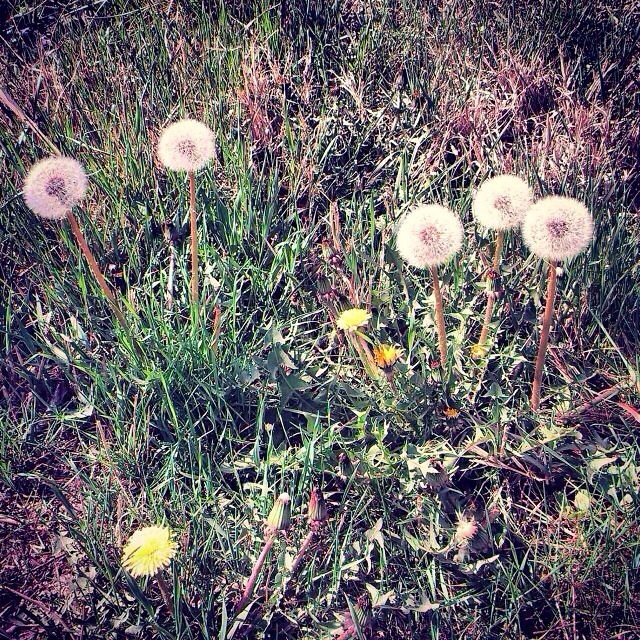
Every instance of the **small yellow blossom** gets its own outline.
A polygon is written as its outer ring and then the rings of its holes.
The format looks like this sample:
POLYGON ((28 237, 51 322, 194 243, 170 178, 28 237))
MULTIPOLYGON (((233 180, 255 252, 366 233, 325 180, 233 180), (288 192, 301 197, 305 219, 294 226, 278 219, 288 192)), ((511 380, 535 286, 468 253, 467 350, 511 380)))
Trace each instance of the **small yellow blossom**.
POLYGON ((486 346, 479 343, 475 343, 469 348, 471 357, 475 359, 479 359, 485 356, 488 350, 486 346))
POLYGON ((443 410, 443 413, 447 419, 452 419, 458 417, 460 413, 456 408, 446 406, 443 410))
POLYGON ((365 310, 360 308, 352 308, 344 311, 337 317, 337 324, 338 328, 346 332, 353 332, 358 328, 366 325, 371 316, 372 315, 365 310))
POLYGON ((382 369, 390 369, 395 363, 399 356, 399 352, 397 348, 390 344, 376 344, 373 349, 373 357, 376 365, 382 369))
POLYGON ((177 548, 177 543, 171 539, 172 532, 168 527, 150 526, 138 530, 132 535, 123 550, 122 565, 134 577, 155 575, 159 570, 168 566, 171 560, 175 555, 177 548))

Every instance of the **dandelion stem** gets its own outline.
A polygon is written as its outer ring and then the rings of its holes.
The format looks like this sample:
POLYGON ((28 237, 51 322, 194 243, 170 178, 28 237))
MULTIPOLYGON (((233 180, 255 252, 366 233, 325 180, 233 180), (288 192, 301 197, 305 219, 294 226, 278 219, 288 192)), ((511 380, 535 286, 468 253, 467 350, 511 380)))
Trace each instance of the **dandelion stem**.
POLYGON ((545 356, 549 339, 549 335, 553 313, 554 302, 556 291, 556 271, 557 263, 553 260, 549 265, 545 308, 544 312, 539 344, 535 365, 535 368, 530 402, 532 410, 537 411, 540 403, 540 395, 543 369, 545 356))
POLYGON ((315 530, 311 529, 306 536, 301 545, 291 565, 290 574, 293 575, 296 571, 301 563, 304 556, 306 552, 312 541, 315 534, 315 530))
POLYGON ((67 214, 67 218, 74 236, 83 254, 89 265, 90 269, 103 292, 110 303, 114 313, 123 328, 127 328, 126 320, 114 295, 101 272, 99 267, 92 253, 73 213, 69 210, 67 214))
MULTIPOLYGON (((494 304, 495 300, 495 296, 492 289, 488 289, 487 294, 487 301, 483 323, 478 343, 479 347, 484 347, 486 342, 494 304)), ((495 276, 499 270, 499 266, 504 237, 504 230, 499 230, 497 234, 493 259, 492 264, 493 273, 491 277, 495 276)), ((491 280, 488 285, 491 286, 491 280)))
POLYGON ((500 229, 497 233, 496 241, 492 265, 493 269, 497 271, 498 270, 501 256, 504 239, 504 231, 500 229))
POLYGON ((236 611, 238 612, 242 611, 247 604, 250 597, 253 591, 257 577, 264 563, 268 553, 276 537, 276 533, 271 533, 265 542, 264 546, 258 558, 255 563, 246 585, 245 589, 241 598, 236 607, 236 611))
POLYGON ((197 315, 198 295, 198 255, 197 232, 197 226, 195 204, 195 180, 193 171, 188 171, 189 195, 189 203, 191 244, 191 300, 197 315))
POLYGON ((436 265, 430 265, 429 269, 431 273, 433 281, 433 288, 435 299, 436 322, 441 363, 440 365, 444 367, 446 360, 446 337, 443 310, 442 296, 439 281, 437 269, 436 265))
POLYGON ((167 608, 169 613, 173 612, 173 599, 168 585, 165 579, 161 573, 157 573, 155 577, 158 586, 163 600, 167 608))

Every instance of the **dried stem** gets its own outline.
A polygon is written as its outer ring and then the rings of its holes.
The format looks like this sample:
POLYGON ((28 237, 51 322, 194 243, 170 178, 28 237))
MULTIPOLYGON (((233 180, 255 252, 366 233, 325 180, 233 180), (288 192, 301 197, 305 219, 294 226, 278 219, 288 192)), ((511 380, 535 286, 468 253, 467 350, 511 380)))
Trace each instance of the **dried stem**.
POLYGON ((242 611, 247 604, 250 597, 253 591, 257 577, 264 563, 268 553, 276 537, 276 533, 271 533, 265 542, 264 546, 258 558, 255 563, 242 596, 236 607, 236 611, 238 612, 242 611))
MULTIPOLYGON (((487 292, 487 303, 485 311, 484 319, 478 343, 478 346, 485 347, 489 326, 491 320, 495 297, 493 290, 489 289, 487 292)), ((499 266, 504 238, 504 230, 499 230, 497 234, 492 265, 493 272, 492 277, 499 271, 499 266)))
POLYGON ((173 612, 173 599, 168 585, 165 579, 160 572, 155 577, 158 586, 163 600, 167 608, 169 613, 173 612))
POLYGON ((446 337, 443 310, 442 296, 438 277, 437 268, 434 264, 429 266, 432 277, 435 302, 436 322, 441 363, 444 368, 446 361, 446 337))
POLYGON ((111 305, 113 311, 123 328, 127 328, 126 320, 114 295, 101 272, 99 267, 92 253, 73 213, 69 210, 67 214, 67 218, 74 236, 83 254, 89 265, 90 269, 103 292, 111 305))
POLYGON ((552 261, 549 265, 545 308, 542 325, 538 350, 536 358, 534 375, 530 402, 532 410, 537 411, 540 403, 540 395, 543 369, 545 356, 549 339, 549 335, 553 313, 553 309, 556 290, 556 269, 557 263, 552 261))
POLYGON ((198 255, 197 232, 197 226, 195 204, 195 180, 193 171, 188 171, 189 193, 189 203, 191 244, 191 299, 192 303, 197 313, 198 297, 198 255))

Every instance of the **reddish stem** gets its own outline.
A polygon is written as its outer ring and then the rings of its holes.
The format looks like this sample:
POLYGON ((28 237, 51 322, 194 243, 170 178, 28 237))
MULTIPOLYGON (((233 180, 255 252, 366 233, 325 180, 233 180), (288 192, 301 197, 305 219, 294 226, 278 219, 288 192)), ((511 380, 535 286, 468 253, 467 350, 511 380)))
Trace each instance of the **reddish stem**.
POLYGON ((557 263, 552 261, 549 265, 545 308, 544 313, 539 345, 535 365, 535 369, 532 387, 531 400, 531 408, 535 411, 539 409, 542 377, 545 356, 549 340, 549 335, 553 313, 553 309, 556 290, 556 271, 557 263))

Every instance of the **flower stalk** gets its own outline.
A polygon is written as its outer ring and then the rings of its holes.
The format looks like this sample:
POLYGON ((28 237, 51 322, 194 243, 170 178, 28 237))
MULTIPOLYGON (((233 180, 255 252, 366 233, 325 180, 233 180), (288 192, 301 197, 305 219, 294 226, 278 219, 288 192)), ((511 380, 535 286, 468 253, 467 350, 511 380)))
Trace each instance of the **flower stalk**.
POLYGON ((490 323, 492 316, 493 308, 496 296, 493 287, 493 279, 499 275, 499 267, 504 238, 504 230, 498 230, 496 240, 494 253, 487 290, 487 300, 483 323, 479 339, 477 343, 481 349, 485 347, 490 323))
POLYGON ((191 301, 197 315, 199 297, 198 293, 198 252, 197 229, 197 222, 195 206, 195 179, 193 170, 188 172, 189 194, 190 235, 191 259, 191 301))
POLYGON ((537 355, 536 357, 530 404, 532 409, 536 411, 539 409, 543 369, 546 352, 548 346, 550 329, 553 315, 554 300, 556 295, 557 267, 557 263, 553 261, 549 265, 545 307, 537 355))
POLYGON ((70 209, 66 214, 66 218, 69 223, 73 234, 88 264, 91 271, 97 282, 110 304, 113 311, 122 327, 127 329, 127 324, 122 311, 111 289, 103 276, 96 260, 88 245, 86 239, 79 226, 76 218, 70 209))
POLYGON ((435 300, 435 306, 436 324, 441 366, 445 366, 447 353, 446 338, 446 332, 444 320, 442 296, 437 269, 436 265, 430 265, 429 267, 433 281, 433 288, 435 300))

